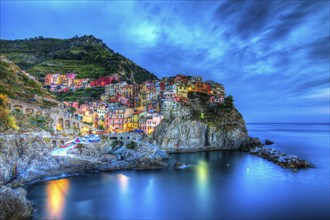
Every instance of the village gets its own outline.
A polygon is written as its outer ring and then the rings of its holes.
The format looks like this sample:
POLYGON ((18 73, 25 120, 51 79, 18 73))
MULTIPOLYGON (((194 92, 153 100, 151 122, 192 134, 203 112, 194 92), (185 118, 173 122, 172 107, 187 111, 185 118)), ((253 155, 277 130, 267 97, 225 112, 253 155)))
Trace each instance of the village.
MULTIPOLYGON (((77 74, 73 73, 66 74, 47 74, 45 77, 45 84, 51 92, 65 92, 88 88, 104 87, 104 93, 99 100, 85 103, 64 101, 63 103, 70 117, 92 126, 98 129, 98 134, 133 132, 151 134, 164 118, 180 117, 184 117, 191 114, 190 101, 188 95, 191 92, 206 94, 210 104, 217 105, 224 104, 225 92, 223 85, 213 81, 203 81, 203 77, 197 76, 178 75, 171 77, 167 77, 163 78, 159 81, 148 81, 141 84, 130 84, 125 81, 121 81, 118 74, 102 77, 90 82, 89 79, 82 79, 76 78, 77 74)), ((64 128, 59 124, 56 130, 61 130, 64 128)))

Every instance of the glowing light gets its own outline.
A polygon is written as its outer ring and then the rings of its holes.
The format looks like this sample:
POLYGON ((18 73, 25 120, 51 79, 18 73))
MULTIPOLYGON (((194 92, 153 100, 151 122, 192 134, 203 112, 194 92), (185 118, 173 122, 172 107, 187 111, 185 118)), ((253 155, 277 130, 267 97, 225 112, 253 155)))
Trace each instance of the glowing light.
POLYGON ((199 161, 197 168, 197 174, 198 184, 201 189, 205 189, 207 186, 209 178, 207 163, 204 161, 199 161))
POLYGON ((63 214, 63 210, 65 206, 66 198, 69 187, 70 181, 67 179, 60 179, 62 180, 57 180, 49 182, 48 181, 47 188, 47 210, 49 214, 49 219, 61 219, 63 214))
POLYGON ((121 192, 126 193, 128 189, 128 182, 129 178, 126 176, 122 174, 119 174, 117 175, 120 185, 121 192))
POLYGON ((62 124, 57 124, 56 128, 58 132, 59 131, 62 131, 63 129, 61 125, 62 124))

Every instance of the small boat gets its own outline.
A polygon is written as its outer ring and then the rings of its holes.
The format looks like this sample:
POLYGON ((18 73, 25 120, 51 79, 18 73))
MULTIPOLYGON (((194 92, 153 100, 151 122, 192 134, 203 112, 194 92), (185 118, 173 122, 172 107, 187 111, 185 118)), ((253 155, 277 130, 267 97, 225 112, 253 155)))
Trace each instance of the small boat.
POLYGON ((76 140, 71 140, 71 141, 64 143, 66 144, 60 145, 60 148, 64 148, 68 147, 73 144, 76 144, 76 140))
POLYGON ((98 142, 102 139, 97 135, 93 135, 89 138, 89 142, 98 142))

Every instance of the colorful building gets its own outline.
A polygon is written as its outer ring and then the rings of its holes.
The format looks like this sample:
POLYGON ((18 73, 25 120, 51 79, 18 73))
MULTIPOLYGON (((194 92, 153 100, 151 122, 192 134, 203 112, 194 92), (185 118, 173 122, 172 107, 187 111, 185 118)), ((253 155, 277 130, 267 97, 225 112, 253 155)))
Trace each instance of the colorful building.
POLYGON ((164 118, 164 116, 157 114, 146 114, 145 117, 145 126, 143 126, 143 131, 144 133, 149 134, 153 133, 156 127, 160 124, 162 119, 164 118))

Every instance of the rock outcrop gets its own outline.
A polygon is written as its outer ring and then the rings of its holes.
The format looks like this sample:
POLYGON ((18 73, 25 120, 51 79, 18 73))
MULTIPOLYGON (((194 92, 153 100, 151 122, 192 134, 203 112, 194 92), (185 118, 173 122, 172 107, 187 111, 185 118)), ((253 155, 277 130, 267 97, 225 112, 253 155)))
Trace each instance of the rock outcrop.
POLYGON ((248 136, 244 121, 240 114, 234 109, 230 110, 221 115, 217 115, 214 117, 220 117, 220 119, 213 120, 212 122, 195 118, 186 118, 176 117, 174 120, 164 119, 160 125, 156 129, 149 141, 154 144, 158 145, 160 148, 169 152, 184 152, 205 150, 228 149, 238 149, 241 145, 245 143, 248 138, 248 136))
POLYGON ((33 209, 32 207, 32 203, 26 199, 26 190, 22 188, 12 189, 10 187, 2 186, 0 188, 0 219, 13 219, 17 220, 24 219, 32 219, 32 213, 33 209))
POLYGON ((315 166, 305 160, 299 159, 297 156, 293 155, 288 155, 277 150, 273 148, 259 147, 257 147, 249 151, 249 153, 264 158, 277 164, 284 168, 300 169, 301 168, 311 168, 315 166))
POLYGON ((291 168, 297 171, 297 169, 304 168, 312 168, 315 166, 314 165, 305 160, 301 159, 294 155, 288 155, 277 150, 273 148, 268 148, 263 145, 259 138, 251 138, 251 137, 247 139, 247 140, 242 146, 241 144, 240 150, 245 151, 253 155, 255 155, 266 159, 275 163, 284 168, 291 168))
POLYGON ((270 145, 275 144, 273 142, 267 139, 265 141, 265 145, 270 145))

